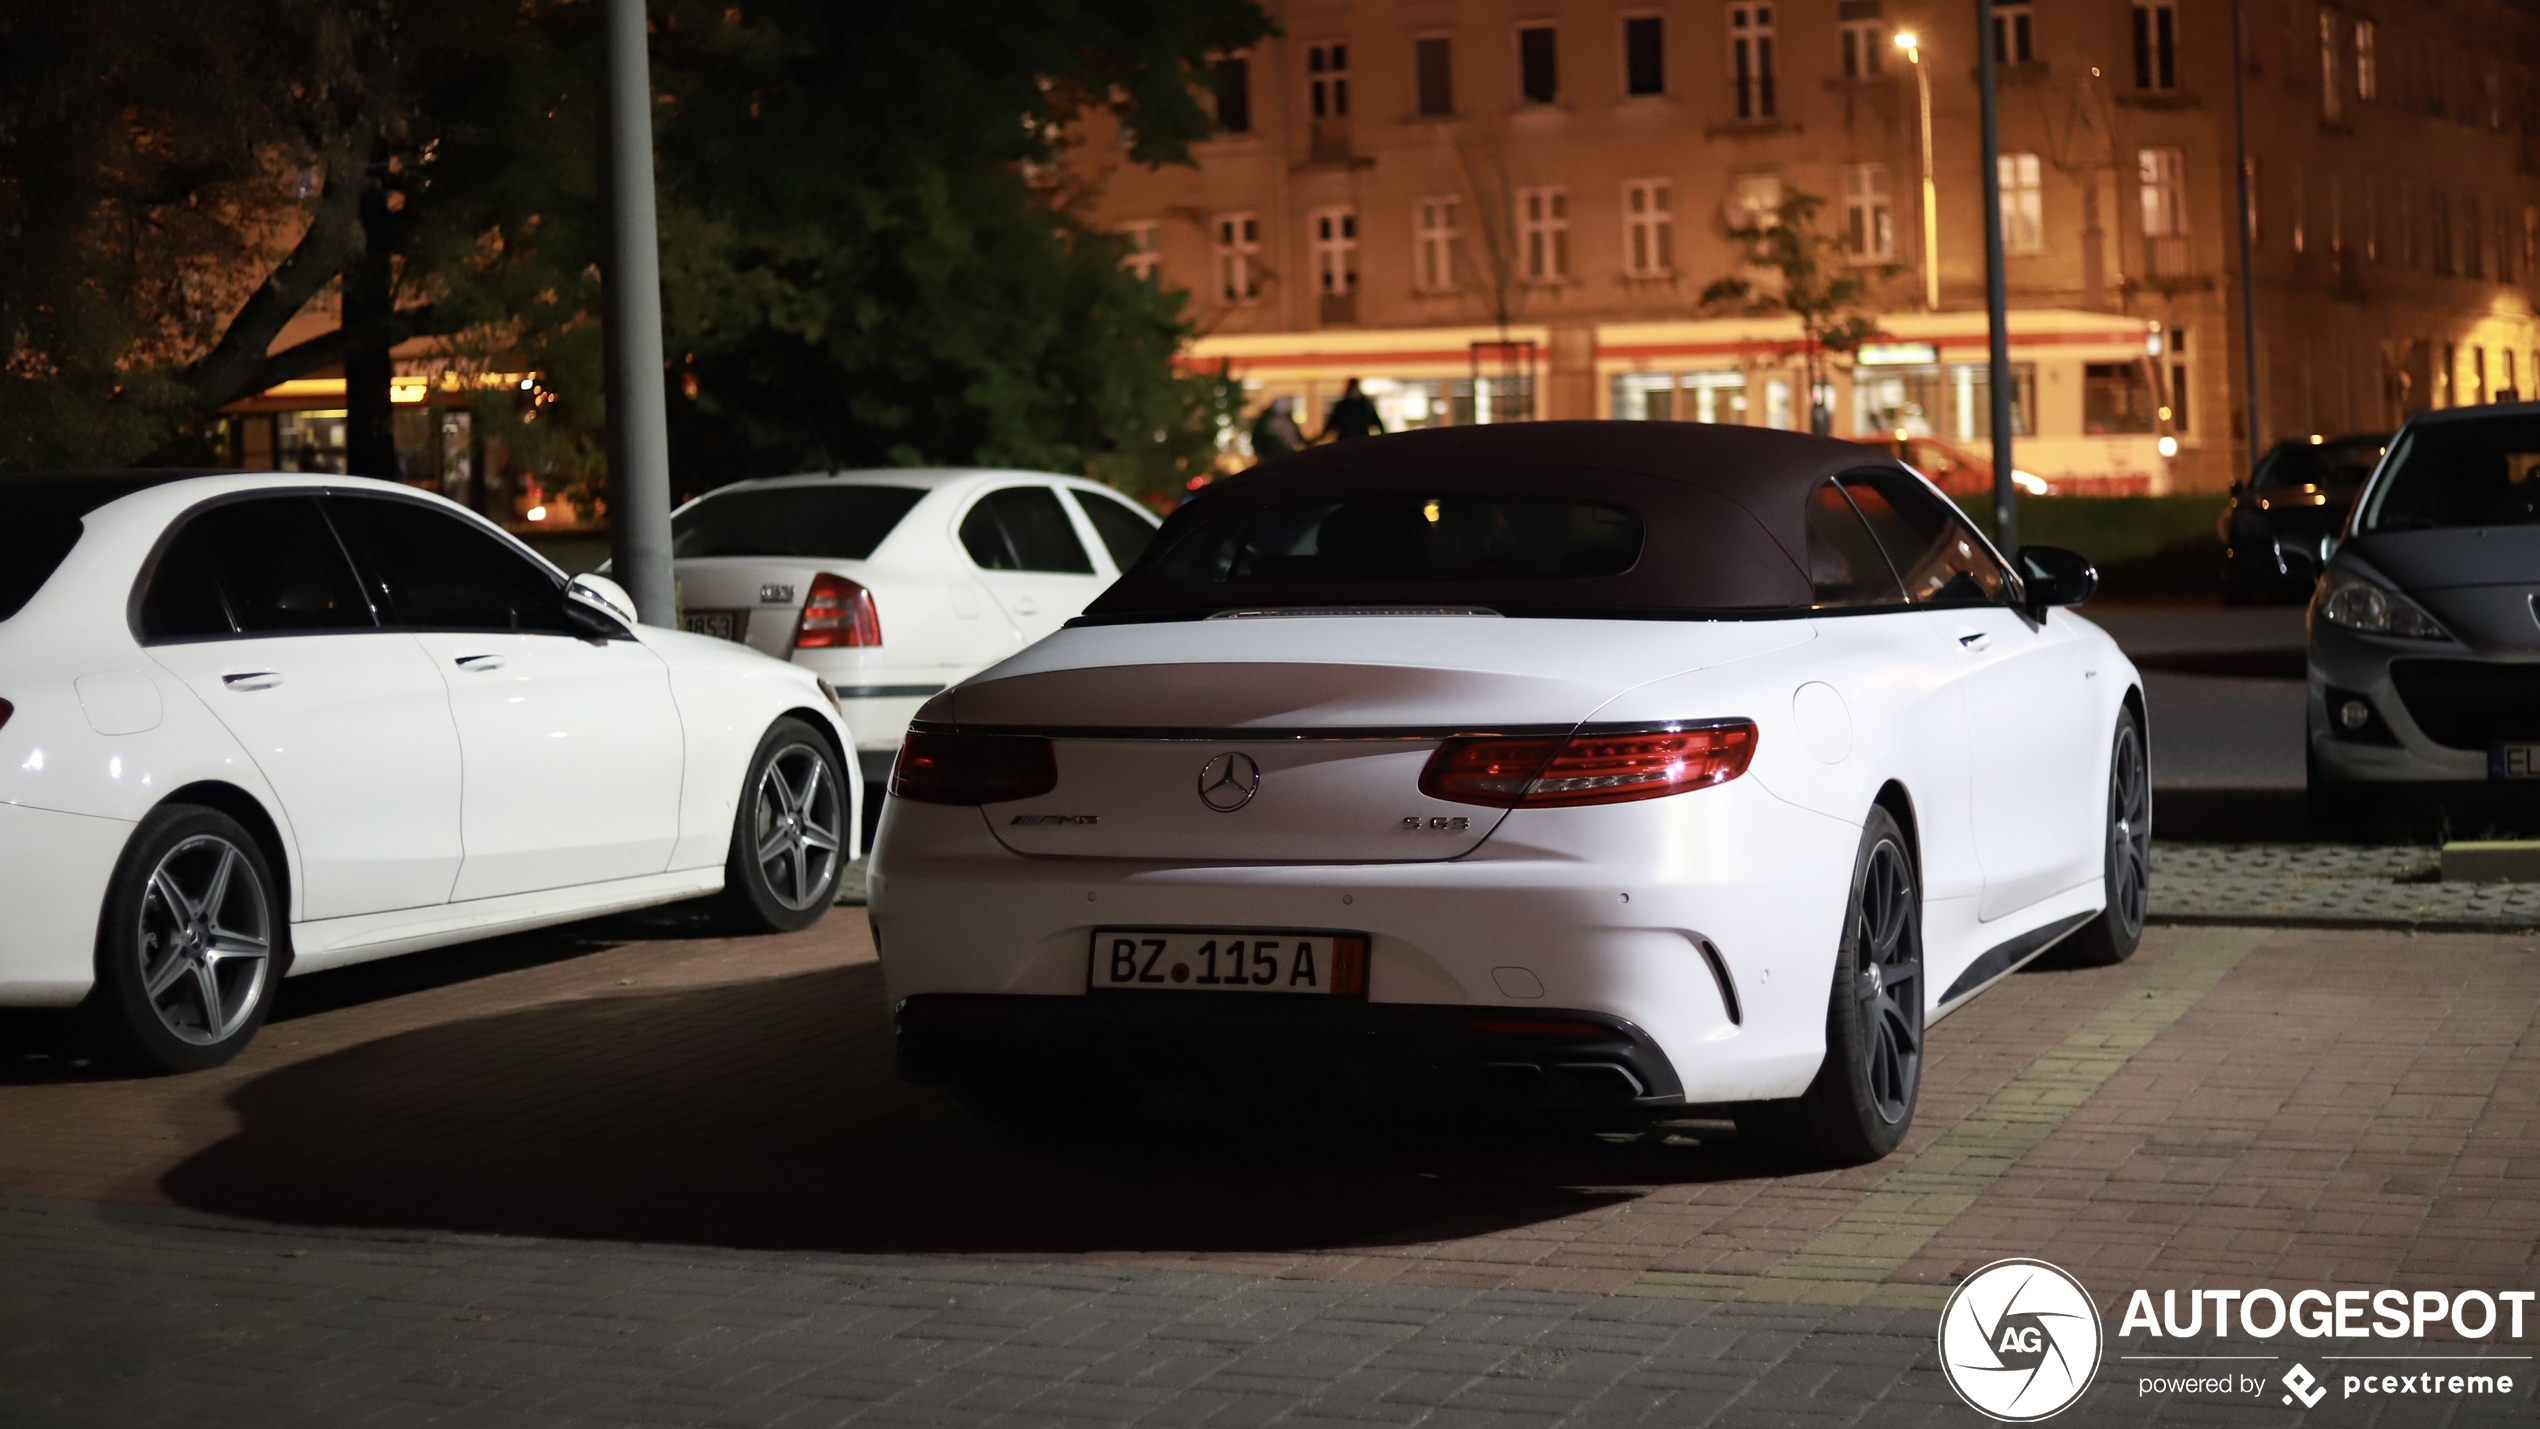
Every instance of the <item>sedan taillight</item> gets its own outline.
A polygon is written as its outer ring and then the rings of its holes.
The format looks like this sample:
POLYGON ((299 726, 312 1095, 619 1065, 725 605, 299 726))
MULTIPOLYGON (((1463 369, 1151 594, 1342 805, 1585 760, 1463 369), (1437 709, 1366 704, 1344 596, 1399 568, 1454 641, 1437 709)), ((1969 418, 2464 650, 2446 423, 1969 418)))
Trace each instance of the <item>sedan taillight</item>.
POLYGON ((1049 792, 1057 784, 1053 743, 1046 738, 911 730, 905 738, 891 773, 890 792, 894 797, 930 803, 971 806, 1028 798, 1049 792))
POLYGON ((800 615, 794 642, 795 649, 859 647, 878 647, 883 643, 878 613, 870 591, 852 580, 823 572, 815 577, 800 615))
POLYGON ((1447 740, 1430 758, 1418 783, 1422 793, 1444 801, 1508 808, 1578 806, 1655 798, 1725 783, 1745 772, 1757 742, 1757 727, 1749 720, 1731 720, 1653 730, 1561 736, 1461 736, 1447 740))

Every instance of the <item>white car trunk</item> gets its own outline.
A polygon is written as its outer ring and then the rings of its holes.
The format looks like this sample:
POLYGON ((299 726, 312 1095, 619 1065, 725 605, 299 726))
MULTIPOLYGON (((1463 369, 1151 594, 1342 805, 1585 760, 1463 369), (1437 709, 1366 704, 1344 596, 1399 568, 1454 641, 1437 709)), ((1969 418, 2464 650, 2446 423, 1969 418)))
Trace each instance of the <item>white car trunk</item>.
MULTIPOLYGON (((1808 640, 1808 622, 1617 622, 1448 617, 1332 616, 1202 620, 1174 625, 1070 629, 937 699, 920 718, 977 730, 1026 729, 1054 738, 1059 783, 1049 794, 982 810, 998 839, 1021 853, 1208 862, 1351 862, 1440 860, 1471 852, 1496 826, 1504 810, 1427 798, 1417 786, 1428 756, 1452 733, 1569 732, 1629 686, 1808 640)), ((1685 719, 1743 712, 1687 708, 1685 719)))
POLYGON ((682 560, 676 564, 682 616, 731 615, 734 639, 776 659, 788 659, 800 610, 814 578, 824 570, 851 577, 857 563, 762 557, 724 557, 682 560))

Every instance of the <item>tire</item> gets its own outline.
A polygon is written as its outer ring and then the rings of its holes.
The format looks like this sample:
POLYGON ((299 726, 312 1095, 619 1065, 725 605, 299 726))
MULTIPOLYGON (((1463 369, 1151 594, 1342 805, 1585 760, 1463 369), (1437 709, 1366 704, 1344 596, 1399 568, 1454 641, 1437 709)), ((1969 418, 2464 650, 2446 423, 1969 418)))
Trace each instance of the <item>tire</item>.
POLYGON ((2138 947, 2147 914, 2152 810, 2148 758, 2138 719, 2131 709, 2122 709, 2113 738, 2103 861, 2104 910, 2066 940, 2064 961, 2073 966, 2107 966, 2127 961, 2138 947))
POLYGON ((234 819, 208 807, 172 803, 153 811, 138 826, 111 879, 98 936, 98 981, 88 1006, 106 1041, 131 1064, 151 1072, 195 1072, 229 1062, 251 1042, 265 1019, 287 957, 287 913, 262 846, 234 819))
POLYGON ((1819 1164, 1856 1165, 1878 1160, 1896 1149, 1910 1128, 1918 1092, 1927 994, 1923 970, 1919 881, 1908 846, 1892 814, 1876 807, 1863 830, 1829 993, 1825 1059, 1808 1090, 1796 1100, 1756 1103, 1740 1108, 1739 1125, 1767 1142, 1819 1164))
POLYGON ((843 865, 850 811, 836 751, 827 738, 805 722, 787 716, 772 724, 752 757, 738 803, 721 905, 728 921, 744 932, 797 931, 818 921, 833 903, 843 865))

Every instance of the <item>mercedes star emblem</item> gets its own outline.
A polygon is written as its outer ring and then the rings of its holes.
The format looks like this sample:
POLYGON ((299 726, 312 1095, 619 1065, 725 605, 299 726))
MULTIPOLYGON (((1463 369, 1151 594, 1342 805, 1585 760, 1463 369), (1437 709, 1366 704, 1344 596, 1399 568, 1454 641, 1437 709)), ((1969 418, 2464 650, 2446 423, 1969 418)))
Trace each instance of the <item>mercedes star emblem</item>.
POLYGON ((1199 797, 1211 810, 1229 814, 1244 807, 1255 797, 1260 781, 1259 767, 1251 757, 1239 752, 1226 752, 1213 757, 1201 770, 1197 783, 1199 797))

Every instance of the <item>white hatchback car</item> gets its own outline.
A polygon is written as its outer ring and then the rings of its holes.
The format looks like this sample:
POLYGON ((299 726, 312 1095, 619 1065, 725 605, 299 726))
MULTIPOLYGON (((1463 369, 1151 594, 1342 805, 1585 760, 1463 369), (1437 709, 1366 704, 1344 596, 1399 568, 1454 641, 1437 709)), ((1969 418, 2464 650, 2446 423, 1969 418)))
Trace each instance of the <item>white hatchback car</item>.
POLYGON ((1143 553, 1158 524, 1155 517, 1109 488, 1085 479, 1027 471, 911 468, 800 475, 740 482, 699 497, 673 513, 674 553, 686 629, 731 640, 814 671, 835 686, 858 736, 867 778, 881 780, 910 718, 927 698, 1061 628, 1143 553))
POLYGON ((234 1055, 258 1030, 279 977, 614 911, 719 893, 735 922, 766 930, 804 927, 824 913, 856 844, 859 778, 848 728, 818 677, 723 642, 637 626, 624 592, 602 577, 568 578, 497 527, 437 496, 359 478, 147 472, 0 479, 0 909, 0 1006, 88 1005, 140 1063, 169 1071, 211 1066, 234 1055))
POLYGON ((1821 437, 1695 424, 1550 423, 1409 433, 1326 447, 1212 487, 1169 520, 1148 555, 1068 629, 929 702, 912 726, 894 772, 870 878, 871 911, 907 1071, 997 1088, 1061 1089, 1076 1103, 1259 1096, 1452 1098, 1565 1110, 1739 1104, 1741 1119, 1831 1161, 1882 1156, 1911 1122, 1926 1026, 2060 940, 2102 963, 2130 955, 2145 917, 2150 807, 2142 683, 2110 638, 2070 612, 2097 580, 2073 552, 2024 547, 2016 574, 1933 486, 1893 460, 1821 437))

